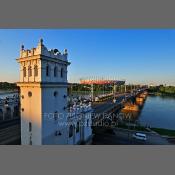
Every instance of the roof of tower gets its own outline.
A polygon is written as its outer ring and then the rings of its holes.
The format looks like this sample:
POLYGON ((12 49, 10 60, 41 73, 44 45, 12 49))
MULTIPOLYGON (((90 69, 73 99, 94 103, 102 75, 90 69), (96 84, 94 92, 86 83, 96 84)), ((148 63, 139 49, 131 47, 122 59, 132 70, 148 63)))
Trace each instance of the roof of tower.
POLYGON ((44 39, 40 38, 39 42, 36 48, 33 48, 29 50, 30 49, 24 49, 24 45, 21 46, 20 54, 20 58, 18 59, 24 58, 22 59, 38 55, 40 55, 51 58, 58 59, 62 61, 67 61, 65 62, 69 61, 67 59, 68 54, 67 49, 63 49, 65 50, 61 53, 58 49, 54 49, 48 50, 46 46, 43 44, 43 40, 44 39))

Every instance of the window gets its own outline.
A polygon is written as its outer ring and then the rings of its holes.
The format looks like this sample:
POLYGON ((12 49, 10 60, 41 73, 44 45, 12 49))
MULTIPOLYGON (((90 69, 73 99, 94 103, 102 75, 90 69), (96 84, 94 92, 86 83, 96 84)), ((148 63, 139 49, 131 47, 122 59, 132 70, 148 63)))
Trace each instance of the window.
POLYGON ((34 76, 38 76, 38 66, 36 64, 34 67, 34 76))
POLYGON ((73 128, 74 130, 73 125, 70 125, 69 130, 69 137, 72 137, 73 135, 73 128))
POLYGON ((29 132, 33 131, 32 130, 32 124, 33 123, 29 122, 29 132))
POLYGON ((32 92, 30 90, 28 93, 28 97, 31 97, 32 96, 32 92))
POLYGON ((29 144, 32 145, 32 137, 30 135, 30 139, 29 144))
POLYGON ((23 76, 26 77, 26 67, 24 67, 23 70, 23 76))
POLYGON ((58 118, 58 113, 59 112, 55 111, 54 116, 54 120, 57 120, 58 118))
POLYGON ((57 97, 58 93, 56 90, 54 93, 54 97, 57 97))
POLYGON ((81 123, 77 122, 76 131, 78 133, 80 128, 80 124, 81 123))
POLYGON ((28 68, 28 76, 31 77, 32 75, 32 67, 30 65, 28 68))
POLYGON ((49 76, 50 74, 50 69, 48 64, 46 67, 46 76, 49 76))
POLYGON ((89 119, 87 119, 87 128, 89 125, 89 119))
POLYGON ((61 78, 63 78, 63 68, 61 68, 61 78))
POLYGON ((56 65, 54 68, 54 77, 57 77, 58 75, 58 69, 56 65))

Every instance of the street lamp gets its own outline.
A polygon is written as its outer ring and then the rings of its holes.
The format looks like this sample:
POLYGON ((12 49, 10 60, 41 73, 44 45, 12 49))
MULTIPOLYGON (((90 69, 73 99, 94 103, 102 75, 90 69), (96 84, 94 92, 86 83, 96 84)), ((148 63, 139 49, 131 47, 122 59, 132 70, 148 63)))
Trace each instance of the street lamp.
POLYGON ((113 93, 114 97, 114 101, 115 99, 116 88, 116 84, 114 84, 114 90, 113 88, 114 93, 113 91, 114 95, 113 93))
POLYGON ((130 126, 130 122, 131 116, 129 114, 128 119, 129 119, 128 132, 128 139, 130 143, 130 129, 129 131, 130 126))

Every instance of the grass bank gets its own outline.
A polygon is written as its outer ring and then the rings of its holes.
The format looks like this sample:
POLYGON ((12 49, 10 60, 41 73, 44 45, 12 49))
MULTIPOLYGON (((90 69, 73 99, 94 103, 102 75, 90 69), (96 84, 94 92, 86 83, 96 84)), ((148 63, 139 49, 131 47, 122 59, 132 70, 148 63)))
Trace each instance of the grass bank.
POLYGON ((158 133, 158 134, 172 137, 175 137, 175 130, 172 130, 160 128, 151 128, 151 130, 152 130, 158 133))
POLYGON ((156 96, 169 97, 175 97, 175 94, 164 93, 158 92, 149 92, 148 95, 152 96, 156 96))

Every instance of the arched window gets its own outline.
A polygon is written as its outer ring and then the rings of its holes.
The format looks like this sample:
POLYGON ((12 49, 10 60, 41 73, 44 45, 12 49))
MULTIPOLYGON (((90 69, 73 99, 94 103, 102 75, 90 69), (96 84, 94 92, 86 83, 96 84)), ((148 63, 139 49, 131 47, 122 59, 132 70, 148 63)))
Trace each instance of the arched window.
POLYGON ((63 70, 64 71, 62 67, 61 69, 61 78, 63 78, 63 72, 64 74, 63 70))
POLYGON ((0 121, 3 120, 3 112, 1 108, 0 111, 0 121))
POLYGON ((32 67, 30 65, 28 68, 28 76, 31 77, 32 75, 32 67))
POLYGON ((34 67, 34 76, 38 76, 38 66, 36 64, 34 67))
POLYGON ((23 70, 23 76, 26 77, 26 67, 24 67, 23 70))
POLYGON ((50 74, 50 68, 48 64, 46 67, 46 76, 49 76, 50 74))
POLYGON ((57 77, 58 75, 58 69, 56 65, 54 68, 54 77, 57 77))
POLYGON ((69 137, 72 137, 73 135, 73 129, 74 129, 73 125, 70 125, 69 130, 69 137))

